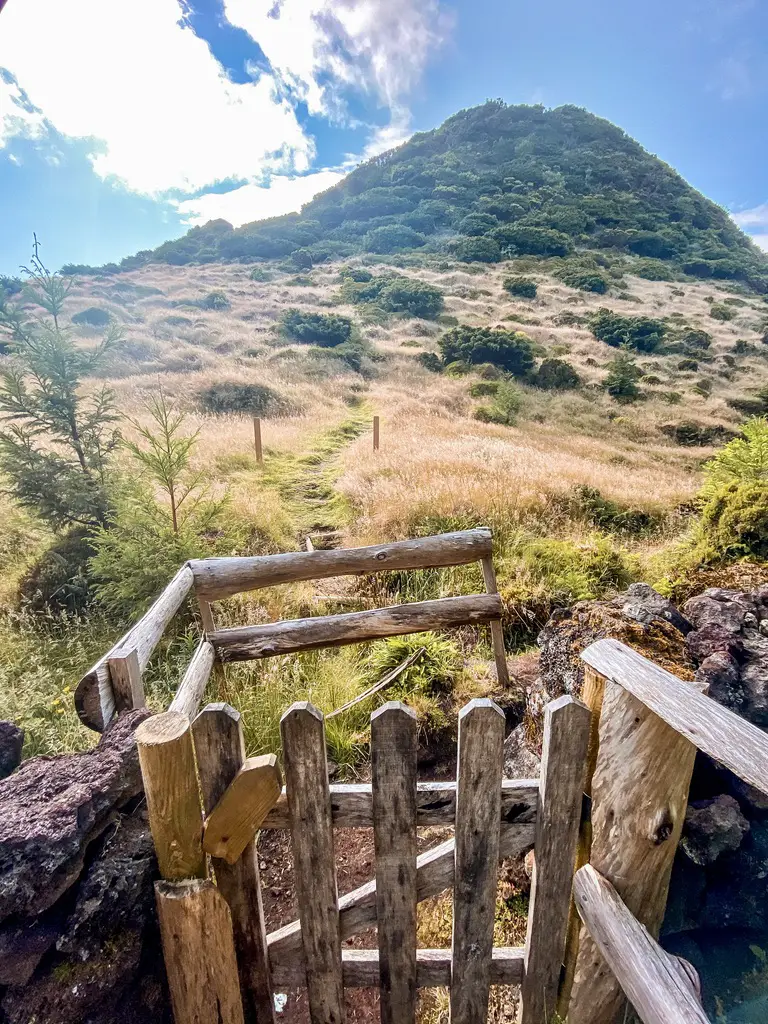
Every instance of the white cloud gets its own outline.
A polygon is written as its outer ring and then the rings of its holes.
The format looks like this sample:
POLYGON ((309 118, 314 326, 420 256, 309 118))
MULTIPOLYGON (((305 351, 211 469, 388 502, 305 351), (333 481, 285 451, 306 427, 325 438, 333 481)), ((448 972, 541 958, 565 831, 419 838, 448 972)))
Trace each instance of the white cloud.
POLYGON ((44 130, 44 121, 40 112, 32 108, 17 83, 13 81, 8 81, 0 74, 0 148, 4 147, 11 138, 18 137, 36 138, 40 136, 44 130))
POLYGON ((768 201, 753 208, 730 214, 736 224, 744 230, 760 248, 768 251, 768 201))
POLYGON ((176 204, 180 213, 192 224, 201 224, 213 219, 222 218, 237 226, 255 220, 297 211, 317 194, 337 183, 344 175, 342 171, 325 170, 298 177, 275 176, 269 186, 247 184, 223 194, 209 193, 195 199, 186 200, 176 204))

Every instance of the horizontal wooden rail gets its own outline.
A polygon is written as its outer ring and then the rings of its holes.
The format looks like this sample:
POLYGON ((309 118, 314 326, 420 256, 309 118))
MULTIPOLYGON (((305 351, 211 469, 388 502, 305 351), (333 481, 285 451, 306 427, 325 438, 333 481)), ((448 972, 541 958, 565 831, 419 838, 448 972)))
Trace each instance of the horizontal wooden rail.
POLYGON ((222 662, 251 660, 326 647, 347 645, 392 636, 487 622, 501 615, 502 604, 499 595, 474 595, 400 605, 360 612, 284 621, 262 625, 228 628, 215 631, 208 636, 222 662))
MULTIPOLYGON (((451 839, 421 854, 417 859, 417 900, 421 901, 444 891, 453 885, 455 864, 455 842, 451 839)), ((341 938, 346 939, 375 924, 377 920, 376 883, 372 880, 339 898, 339 923, 341 938)), ((275 972, 291 970, 292 966, 296 968, 298 977, 304 974, 301 923, 294 921, 267 935, 271 971, 275 972)), ((533 846, 535 825, 531 824, 502 825, 500 832, 499 859, 520 856, 533 846)))
POLYGON ((193 719, 197 713, 215 661, 215 651, 212 644, 204 640, 199 645, 190 663, 169 707, 170 711, 178 711, 193 719))
MULTIPOLYGON (((372 787, 370 783, 336 784, 330 786, 331 802, 334 828, 373 827, 372 787)), ((422 782, 417 784, 417 826, 453 825, 455 821, 456 781, 422 782)), ((538 780, 502 780, 501 823, 506 824, 529 824, 535 821, 538 806, 539 788, 538 780)), ((290 829, 286 791, 283 787, 282 794, 261 825, 262 829, 290 829)))
POLYGON ((644 1024, 708 1024, 690 973, 693 969, 684 967, 679 959, 665 952, 655 941, 645 927, 638 922, 621 900, 613 886, 590 865, 585 865, 576 874, 574 880, 574 897, 579 914, 608 966, 644 1024))
POLYGON ((488 528, 480 528, 430 537, 348 549, 322 550, 251 557, 214 558, 189 561, 189 566, 194 575, 195 588, 199 597, 207 601, 219 600, 241 592, 287 583, 346 575, 361 575, 385 571, 454 566, 482 559, 492 553, 492 535, 488 528))
MULTIPOLYGON (((344 949, 342 953, 343 982, 345 987, 360 988, 379 987, 379 951, 374 949, 344 949)), ((416 987, 448 987, 451 983, 451 949, 418 949, 417 953, 416 974, 416 987)), ((490 972, 492 985, 507 985, 518 984, 522 981, 524 949, 515 947, 498 947, 493 949, 490 972)), ((272 971, 272 987, 276 992, 301 985, 304 979, 303 965, 285 962, 272 971)))
POLYGON ((738 776, 764 793, 768 793, 768 737, 764 732, 672 674, 650 662, 635 651, 614 639, 602 639, 587 647, 581 656, 585 663, 602 675, 616 682, 649 708, 656 715, 705 753, 728 768, 738 776))
POLYGON ((80 680, 75 690, 74 701, 79 718, 86 726, 97 731, 103 731, 115 713, 115 704, 110 678, 108 663, 110 659, 119 656, 125 651, 135 650, 140 671, 143 672, 164 631, 179 609, 193 585, 194 577, 191 569, 185 564, 145 614, 80 680))

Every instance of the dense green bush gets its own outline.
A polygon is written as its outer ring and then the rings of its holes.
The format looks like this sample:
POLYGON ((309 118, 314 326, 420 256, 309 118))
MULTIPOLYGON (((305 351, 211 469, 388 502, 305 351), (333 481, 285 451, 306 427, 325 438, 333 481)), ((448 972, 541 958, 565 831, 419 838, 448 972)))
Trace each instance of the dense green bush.
POLYGON ((690 328, 685 330, 681 337, 681 341, 685 347, 698 350, 705 350, 709 349, 712 343, 712 336, 707 332, 701 329, 690 328))
POLYGON ((588 325, 594 336, 605 343, 615 347, 627 347, 643 352, 654 352, 663 341, 666 330, 665 324, 659 320, 643 316, 623 316, 603 307, 587 318, 588 325))
POLYGON ((417 362, 426 369, 432 372, 440 372, 443 368, 443 364, 440 357, 436 353, 430 352, 420 352, 416 358, 417 362))
POLYGON ((736 315, 735 311, 726 305, 718 303, 713 303, 710 307, 709 313, 710 317, 720 321, 730 321, 734 319, 736 315))
POLYGON ((260 266, 256 266, 249 272, 249 279, 255 282, 264 283, 271 281, 273 277, 272 273, 260 266))
POLYGON ((353 267, 345 266, 340 269, 340 275, 343 279, 358 283, 366 283, 373 281, 373 274, 368 270, 362 267, 353 267))
POLYGON ((643 373, 628 354, 620 352, 608 365, 608 373, 603 382, 603 386, 609 395, 620 403, 626 404, 636 401, 642 396, 636 382, 643 373))
POLYGON ((487 422, 505 425, 513 425, 521 408, 523 399, 519 391, 511 380, 502 380, 496 383, 496 388, 492 402, 487 405, 480 406, 474 413, 474 418, 482 422, 487 422))
POLYGON ((438 288, 425 282, 402 276, 387 279, 378 295, 378 303, 384 309, 390 312, 404 312, 423 319, 435 319, 441 314, 444 308, 443 292, 438 288))
POLYGON ((570 287, 584 291, 600 294, 604 294, 608 289, 608 283, 603 276, 594 272, 584 271, 583 272, 575 271, 564 275, 562 279, 564 283, 570 287))
POLYGON ((677 365, 677 370, 684 372, 693 372, 697 371, 699 365, 697 360, 690 358, 686 358, 679 361, 677 365))
POLYGON ((705 466, 705 493, 711 493, 723 486, 734 484, 758 484, 768 487, 768 417, 762 416, 750 420, 741 427, 742 436, 730 440, 705 466))
POLYGON ((352 333, 352 322, 349 318, 334 314, 323 314, 304 311, 294 307, 285 312, 281 320, 281 326, 284 333, 291 339, 298 342, 318 345, 322 347, 332 347, 349 341, 352 333))
POLYGON ((697 545, 704 561, 730 561, 745 558, 762 561, 768 560, 768 487, 763 483, 744 482, 723 485, 714 490, 703 508, 697 534, 697 545))
POLYGON ((648 258, 638 260, 629 268, 629 272, 644 279, 652 281, 670 281, 675 280, 675 276, 670 264, 658 259, 648 258))
POLYGON ((503 247, 521 255, 560 256, 567 256, 572 249, 572 243, 569 237, 562 232, 548 228, 524 225, 519 224, 494 230, 494 236, 503 247))
POLYGON ((595 527, 608 532, 636 536, 646 535, 655 531, 661 526, 665 518, 665 512, 652 512, 645 509, 625 505, 605 497, 598 489, 585 485, 578 485, 566 499, 565 506, 569 514, 575 518, 583 520, 595 527))
POLYGON ((605 538, 595 537, 579 543, 568 540, 543 539, 531 541, 522 550, 522 563, 534 581, 543 584, 551 601, 560 605, 570 605, 576 601, 600 599, 611 592, 623 589, 635 578, 637 571, 636 561, 605 538))
POLYGON ((498 225, 498 219, 490 214, 478 213, 472 213, 463 218, 456 227, 461 234, 469 236, 480 236, 485 234, 494 227, 498 225))
POLYGON ((517 376, 526 376, 534 366, 533 346, 530 338, 522 332, 514 332, 484 327, 472 327, 465 325, 451 329, 440 339, 439 344, 445 366, 458 360, 472 365, 492 363, 517 376))
POLYGON ((198 303, 201 308, 220 311, 230 308, 231 303, 224 292, 220 290, 214 290, 209 293, 203 298, 198 303))
POLYGON ((504 289, 512 295, 518 297, 529 299, 537 298, 537 285, 532 279, 524 277, 509 277, 504 279, 503 284, 504 289))
POLYGON ((487 396, 496 395, 499 387, 499 381, 486 381, 484 380, 475 382, 470 385, 469 392, 470 396, 474 398, 487 397, 487 396))
POLYGON ((413 248, 418 248, 426 244, 426 237, 406 225, 393 224, 377 227, 367 233, 364 238, 364 246, 367 251, 380 254, 389 254, 413 248))
POLYGON ((558 358, 547 358, 543 360, 532 379, 535 386, 547 390, 565 390, 577 388, 581 384, 581 379, 573 366, 565 360, 558 358))
POLYGON ((79 325, 86 325, 96 327, 105 327, 111 322, 111 314, 106 310, 99 307, 89 307, 72 316, 72 323, 79 325))
POLYGON ((90 534, 81 530, 73 530, 59 536, 56 540, 26 572, 19 582, 18 595, 22 604, 35 612, 80 614, 86 611, 93 595, 89 564, 94 551, 90 534))
POLYGON ((283 398, 274 390, 264 385, 226 381, 219 381, 200 390, 196 395, 201 408, 208 412, 216 414, 239 414, 261 416, 278 413, 285 410, 286 404, 283 398))
POLYGON ((498 242, 488 236, 484 235, 477 237, 465 237, 451 244, 451 250, 454 256, 460 261, 469 263, 474 262, 492 263, 499 262, 502 257, 501 249, 498 242))

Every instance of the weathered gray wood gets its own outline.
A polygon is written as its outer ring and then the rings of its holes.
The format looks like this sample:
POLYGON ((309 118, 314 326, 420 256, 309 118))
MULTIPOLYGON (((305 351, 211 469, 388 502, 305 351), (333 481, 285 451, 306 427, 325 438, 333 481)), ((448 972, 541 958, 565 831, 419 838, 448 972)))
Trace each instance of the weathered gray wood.
POLYGON ((281 718, 281 732, 291 826, 295 884, 307 981, 307 991, 312 1024, 342 1024, 345 1018, 342 974, 338 902, 331 809, 326 756, 325 728, 322 714, 308 702, 296 702, 281 718))
MULTIPOLYGON (((246 1024, 272 1024, 274 1017, 272 993, 256 846, 255 841, 248 844, 234 865, 214 857, 212 862, 218 886, 230 909, 234 934, 244 1013, 246 1024)), ((240 713, 228 705, 215 702, 206 706, 193 722, 193 735, 205 812, 209 814, 219 803, 245 761, 245 749, 240 713)))
POLYGON ((215 623, 210 603, 198 597, 198 604, 203 631, 206 633, 212 632, 215 628, 215 623))
POLYGON ((220 660, 226 662, 264 658, 323 647, 347 645, 386 637, 486 622, 502 613, 499 595, 474 595, 407 604, 352 613, 284 621, 262 625, 235 627, 214 631, 209 637, 220 660))
POLYGON ((154 885, 164 956, 174 1018, 177 1024, 244 1024, 230 912, 222 895, 209 880, 189 879, 175 882, 160 881, 154 885))
MULTIPOLYGON (((333 784, 330 788, 333 822, 334 828, 361 827, 373 827, 372 794, 371 784, 355 783, 351 784, 333 784)), ((447 782, 417 782, 417 826, 453 825, 455 820, 456 782, 447 782)), ((539 780, 503 780, 501 786, 501 825, 529 824, 535 821, 538 806, 539 780)), ((285 787, 279 799, 262 824, 262 828, 287 829, 291 827, 285 787)))
POLYGON ((193 656, 170 704, 169 710, 181 712, 192 720, 197 713, 215 662, 215 651, 212 644, 205 640, 202 640, 193 656))
POLYGON ((88 727, 102 732, 115 713, 114 703, 108 665, 109 659, 121 654, 126 650, 135 649, 142 674, 155 648, 167 626, 177 612, 190 590, 194 581, 192 570, 186 564, 179 571, 143 617, 81 678, 75 690, 74 699, 76 710, 81 721, 88 727))
POLYGON ((415 712, 399 702, 388 702, 371 715, 372 793, 374 817, 374 834, 378 941, 380 956, 380 1007, 382 1024, 407 1024, 415 1020, 417 988, 416 983, 416 839, 417 725, 415 712))
POLYGON ((453 566, 475 561, 492 552, 492 533, 487 527, 430 537, 348 549, 322 550, 251 557, 192 560, 189 564, 194 574, 196 590, 199 596, 209 601, 218 600, 241 592, 285 583, 347 575, 360 575, 388 570, 453 566))
POLYGON ((116 713, 145 706, 145 699, 141 669, 136 650, 123 648, 120 653, 109 658, 107 665, 111 680, 114 704, 116 713))
POLYGON ((373 685, 340 707, 325 715, 326 722, 339 715, 392 685, 399 677, 405 671, 425 652, 425 647, 420 647, 373 685))
MULTIPOLYGON (((417 901, 421 901, 453 887, 455 871, 455 844, 452 838, 417 856, 417 901)), ((339 898, 339 923, 341 938, 346 939, 375 924, 377 917, 375 879, 339 898)), ((294 921, 267 935, 267 941, 272 971, 282 970, 287 963, 301 964, 303 970, 301 927, 300 921, 294 921)), ((531 824, 501 825, 498 860, 522 856, 533 846, 535 827, 531 824)))
POLYGON ((583 660, 603 675, 618 682, 670 726, 696 746, 762 792, 768 793, 768 737, 764 732, 672 674, 648 661, 636 652, 613 639, 603 639, 589 646, 582 654, 583 660))
POLYGON ((621 900, 613 886, 590 865, 586 865, 577 872, 574 881, 574 894, 579 913, 602 956, 635 1010, 645 1024, 708 1024, 689 972, 676 957, 669 955, 657 944, 644 926, 639 923, 621 900))
POLYGON ((176 712, 166 712, 147 719, 139 725, 135 733, 150 824, 161 876, 170 881, 207 876, 206 859, 202 849, 202 812, 191 729, 187 717, 176 712))
MULTIPOLYGON (((343 949, 342 954, 342 963, 344 986, 350 988, 375 988, 380 982, 379 951, 375 949, 343 949)), ((435 987, 448 987, 451 983, 451 951, 447 949, 418 949, 416 956, 416 988, 435 987)), ((523 948, 509 947, 495 947, 493 951, 490 966, 491 985, 509 985, 518 984, 522 981, 524 953, 523 948)), ((280 965, 272 977, 273 991, 279 991, 302 986, 305 982, 305 975, 302 963, 286 962, 280 965)))
MULTIPOLYGON (((606 678, 601 713, 596 768, 592 779, 590 864, 614 885, 629 909, 653 935, 658 935, 665 909, 672 864, 683 825, 696 750, 693 744, 617 683, 606 678)), ((567 1017, 569 1024, 611 1024, 624 1005, 623 993, 588 933, 581 928, 567 1017)), ((697 695, 696 683, 679 684, 697 695)))
POLYGON ((455 835, 455 865, 452 949, 453 964, 450 1009, 452 1024, 483 1024, 487 1021, 499 851, 500 802, 505 722, 503 712, 490 698, 474 699, 460 711, 457 765, 457 797, 455 835))
POLYGON ((585 705, 569 696, 564 696, 546 706, 533 873, 525 950, 526 964, 521 996, 520 1024, 540 1024, 554 1016, 564 958, 583 799, 583 789, 590 732, 591 713, 585 705))
MULTIPOLYGON (((497 676, 497 681, 505 688, 509 686, 509 677, 504 638, 503 628, 501 619, 493 619, 490 623, 493 650, 497 676)), ((498 588, 492 555, 488 554, 482 558, 482 569, 487 594, 498 594, 498 588)))

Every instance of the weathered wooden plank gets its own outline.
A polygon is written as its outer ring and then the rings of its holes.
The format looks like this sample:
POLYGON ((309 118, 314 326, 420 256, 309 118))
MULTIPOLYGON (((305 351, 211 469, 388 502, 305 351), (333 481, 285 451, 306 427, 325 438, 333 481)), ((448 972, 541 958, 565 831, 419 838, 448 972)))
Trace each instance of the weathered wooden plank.
MULTIPOLYGON (((590 864, 614 885, 629 909, 653 935, 658 935, 666 904, 670 874, 687 806, 688 792, 696 751, 692 743, 662 720, 623 687, 606 678, 601 714, 596 768, 592 780, 592 830, 590 864)), ((569 1024, 611 1024, 623 1005, 625 997, 590 936, 582 926, 567 1017, 569 1024)), ((680 684, 696 694, 695 684, 680 684)))
POLYGON ((174 882, 160 881, 155 884, 156 901, 167 976, 174 1018, 180 1024, 244 1024, 230 912, 223 897, 210 881, 197 879, 174 882))
MULTIPOLYGON (((373 988, 378 986, 380 974, 379 951, 375 949, 343 949, 342 954, 343 979, 345 988, 373 988)), ((451 983, 451 951, 447 949, 418 949, 416 956, 416 988, 435 987, 449 987, 451 983)), ((493 949, 490 967, 491 985, 511 985, 520 983, 523 976, 524 952, 522 948, 510 947, 497 947, 493 949)), ((303 965, 285 961, 272 976, 273 990, 279 991, 303 985, 305 980, 303 965)))
MULTIPOLYGON (((231 912, 245 1020, 246 1024, 273 1024, 274 1014, 256 845, 253 840, 245 848, 235 864, 214 858, 212 862, 217 882, 231 912)), ((240 714, 227 704, 215 703, 206 706, 193 722, 193 734, 204 807, 207 813, 217 806, 245 761, 245 748, 240 714)))
POLYGON ((281 732, 291 826, 295 887, 300 920, 311 1024, 344 1024, 344 1007, 338 902, 331 809, 326 756, 325 728, 322 714, 308 702, 296 702, 281 718, 281 732))
MULTIPOLYGON (((452 838, 417 856, 417 901, 421 901, 453 887, 455 871, 455 844, 452 838)), ((346 939, 371 926, 376 924, 376 881, 372 880, 339 898, 339 926, 342 939, 346 939)), ((297 964, 297 970, 303 970, 301 927, 300 921, 294 921, 267 935, 270 963, 273 971, 282 970, 287 963, 297 964)), ((499 860, 521 856, 533 846, 535 830, 533 824, 501 825, 499 845, 499 860)))
POLYGON ((115 709, 108 667, 110 658, 120 655, 124 650, 136 649, 140 670, 143 673, 155 648, 167 626, 177 612, 190 590, 194 581, 192 570, 186 564, 180 570, 147 612, 80 680, 75 690, 74 699, 76 710, 81 721, 88 727, 102 732, 115 713, 115 709))
POLYGON ((348 549, 322 550, 253 557, 192 560, 189 564, 194 574, 197 595, 208 601, 219 600, 240 592, 291 582, 345 575, 359 575, 384 571, 449 566, 470 563, 492 552, 492 538, 490 529, 480 528, 430 537, 348 549))
POLYGON ((540 1024, 554 1016, 563 962, 571 902, 571 889, 576 860, 583 796, 583 788, 590 731, 591 713, 585 705, 569 696, 564 696, 546 706, 533 873, 525 949, 526 965, 521 997, 520 1024, 540 1024))
POLYGON ((448 598, 344 614, 283 621, 262 625, 235 627, 214 631, 209 637, 220 660, 226 662, 264 658, 323 647, 347 645, 386 637, 486 622, 502 613, 499 595, 474 595, 465 597, 448 598))
POLYGON ((452 954, 453 959, 450 1010, 452 1024, 483 1024, 487 1021, 499 851, 500 803, 505 720, 502 710, 487 697, 470 701, 460 712, 457 764, 457 804, 456 808, 452 954))
POLYGON ((202 847, 202 815, 189 718, 176 712, 166 712, 147 719, 136 730, 136 739, 150 822, 160 873, 164 879, 173 881, 195 877, 205 878, 207 874, 206 860, 202 847))
POLYGON ((670 726, 711 757, 727 767, 746 782, 768 794, 768 737, 763 731, 672 674, 648 661, 636 652, 613 639, 604 639, 592 644, 581 654, 584 661, 605 676, 618 682, 670 726))
POLYGON ((621 900, 613 886, 589 864, 577 871, 574 881, 574 894, 579 913, 602 956, 635 1010, 645 1024, 708 1024, 689 971, 677 958, 667 953, 657 944, 644 926, 639 923, 621 900))
POLYGON ((189 664, 182 680, 178 687, 169 707, 170 711, 177 711, 192 719, 197 713, 215 661, 215 651, 212 644, 204 639, 199 645, 189 664))
POLYGON ((378 942, 380 954, 380 1008, 382 1024, 407 1024, 415 1020, 417 988, 416 983, 416 857, 416 840, 417 724, 415 712, 399 702, 388 702, 371 715, 372 793, 374 817, 374 835, 378 942))
MULTIPOLYGON (((361 827, 373 827, 371 783, 353 784, 333 784, 330 788, 333 822, 334 828, 361 827)), ((418 782, 416 798, 418 826, 451 825, 455 822, 456 783, 452 781, 440 782, 418 782)), ((538 780, 503 780, 501 787, 501 823, 510 825, 532 823, 536 818, 539 790, 538 780)), ((284 788, 279 799, 262 824, 262 828, 289 829, 290 825, 286 792, 284 788)))
POLYGON ((215 628, 215 623, 211 606, 209 602, 201 598, 198 598, 198 604, 202 626, 205 633, 211 633, 215 628))
POLYGON ((203 837, 203 848, 210 855, 234 864, 254 838, 264 818, 280 794, 282 781, 276 755, 270 754, 250 758, 246 760, 206 819, 203 837))
MULTIPOLYGON (((501 619, 493 619, 490 623, 492 642, 497 680, 502 687, 509 687, 509 676, 502 623, 501 619)), ((482 557, 482 569, 487 594, 498 594, 498 589, 495 570, 492 555, 488 554, 482 557)))
POLYGON ((108 658, 107 666, 111 681, 114 704, 116 713, 146 706, 141 669, 135 648, 128 649, 123 648, 120 653, 108 658))

